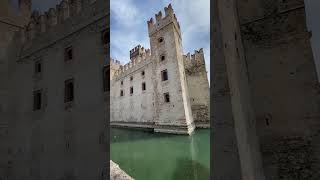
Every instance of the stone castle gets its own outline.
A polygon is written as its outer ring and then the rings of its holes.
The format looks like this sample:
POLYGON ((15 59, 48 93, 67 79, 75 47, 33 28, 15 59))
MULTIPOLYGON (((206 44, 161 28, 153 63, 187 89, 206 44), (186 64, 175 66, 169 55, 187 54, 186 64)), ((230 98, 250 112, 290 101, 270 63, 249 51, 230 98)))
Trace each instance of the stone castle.
POLYGON ((31 11, 32 4, 31 0, 19 0, 19 12, 15 12, 9 5, 9 0, 1 0, 0 5, 0 130, 0 179, 28 179, 32 180, 49 179, 55 180, 72 179, 107 179, 106 163, 109 163, 108 142, 108 134, 106 130, 108 126, 108 86, 109 80, 106 74, 109 54, 109 4, 104 0, 62 0, 55 8, 50 8, 47 12, 31 11))
POLYGON ((144 128, 152 129, 156 132, 187 134, 191 134, 195 127, 209 127, 209 88, 203 50, 201 49, 191 54, 184 55, 182 46, 181 31, 179 23, 170 4, 169 6, 164 8, 164 17, 161 11, 155 15, 155 22, 152 17, 148 22, 148 29, 150 41, 150 49, 146 49, 139 45, 130 51, 130 62, 122 66, 118 60, 110 60, 110 72, 111 84, 110 99, 112 103, 110 109, 111 117, 110 121, 112 126, 121 127, 144 128))

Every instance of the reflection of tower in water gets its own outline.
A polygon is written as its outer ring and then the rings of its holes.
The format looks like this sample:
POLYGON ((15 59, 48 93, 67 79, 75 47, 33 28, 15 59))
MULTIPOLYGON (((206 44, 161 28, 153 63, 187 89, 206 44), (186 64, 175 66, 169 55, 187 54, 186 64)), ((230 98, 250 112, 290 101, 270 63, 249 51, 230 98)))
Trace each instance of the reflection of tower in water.
POLYGON ((195 163, 193 163, 197 161, 197 147, 195 143, 195 141, 193 135, 191 135, 190 137, 189 135, 190 141, 190 148, 191 158, 192 162, 191 160, 192 165, 191 166, 193 171, 194 177, 193 175, 194 179, 194 180, 198 180, 197 168, 195 163))

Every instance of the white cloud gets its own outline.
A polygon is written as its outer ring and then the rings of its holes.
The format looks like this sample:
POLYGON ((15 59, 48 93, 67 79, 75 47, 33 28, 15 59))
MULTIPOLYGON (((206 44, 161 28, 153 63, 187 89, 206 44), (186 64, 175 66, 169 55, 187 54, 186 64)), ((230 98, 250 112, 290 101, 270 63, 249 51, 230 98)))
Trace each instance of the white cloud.
POLYGON ((168 3, 171 2, 181 27, 182 32, 183 44, 184 49, 185 53, 189 52, 193 53, 193 51, 198 49, 203 48, 204 52, 205 60, 206 64, 206 68, 208 72, 208 78, 210 83, 210 0, 199 0, 195 1, 177 0, 173 0, 171 1, 167 1, 168 3))
POLYGON ((173 0, 172 3, 173 6, 179 21, 182 27, 191 28, 197 30, 195 31, 204 32, 209 32, 210 28, 210 1, 208 0, 187 1, 185 0, 173 0))
POLYGON ((140 44, 143 46, 147 47, 147 39, 143 39, 145 40, 138 38, 140 37, 138 33, 130 32, 132 33, 123 34, 123 31, 116 31, 118 30, 112 31, 111 29, 111 53, 113 57, 113 58, 117 59, 123 63, 125 63, 129 61, 129 51, 135 46, 139 44, 140 44))
POLYGON ((139 18, 137 18, 138 13, 138 9, 135 5, 132 0, 111 0, 110 3, 110 8, 113 18, 117 19, 118 23, 128 28, 134 25, 139 23, 142 20, 139 18))

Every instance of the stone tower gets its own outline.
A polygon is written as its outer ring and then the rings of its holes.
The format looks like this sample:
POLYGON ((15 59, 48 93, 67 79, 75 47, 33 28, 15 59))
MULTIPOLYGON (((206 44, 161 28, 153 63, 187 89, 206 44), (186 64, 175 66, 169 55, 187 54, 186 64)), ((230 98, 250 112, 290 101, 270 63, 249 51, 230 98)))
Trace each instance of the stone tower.
POLYGON ((213 129, 214 134, 211 139, 213 143, 212 153, 216 156, 212 157, 213 179, 232 179, 255 180, 288 179, 292 180, 309 179, 320 179, 320 174, 318 170, 320 166, 319 147, 320 138, 319 103, 319 86, 310 41, 311 33, 307 30, 304 1, 295 0, 289 1, 260 0, 252 1, 240 1, 234 0, 226 2, 218 0, 214 2, 213 36, 214 41, 213 52, 213 98, 212 106, 213 129))
POLYGON ((154 23, 153 18, 148 21, 148 29, 150 41, 150 45, 153 62, 153 75, 152 79, 154 86, 154 107, 155 115, 154 119, 155 125, 154 131, 163 132, 170 132, 170 130, 179 127, 180 133, 191 133, 194 129, 194 124, 191 109, 184 66, 182 48, 180 26, 170 3, 169 6, 164 8, 165 12, 164 18, 161 11, 155 15, 156 19, 154 23), (166 103, 166 98, 169 98, 170 103, 166 103), (165 75, 168 80, 164 77, 165 75))
POLYGON ((192 113, 195 125, 198 128, 209 128, 210 124, 209 111, 210 101, 209 86, 205 64, 205 59, 202 47, 200 50, 195 50, 193 55, 189 53, 186 55, 184 55, 184 61, 186 76, 187 81, 190 100, 192 113))

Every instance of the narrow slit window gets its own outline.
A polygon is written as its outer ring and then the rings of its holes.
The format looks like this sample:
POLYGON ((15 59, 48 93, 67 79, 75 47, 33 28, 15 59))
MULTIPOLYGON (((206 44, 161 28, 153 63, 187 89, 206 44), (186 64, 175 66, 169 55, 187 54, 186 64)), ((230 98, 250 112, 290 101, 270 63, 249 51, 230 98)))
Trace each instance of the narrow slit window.
POLYGON ((142 90, 145 91, 146 89, 146 83, 144 81, 142 84, 142 90))
POLYGON ((41 109, 41 105, 42 101, 41 103, 42 94, 41 90, 36 90, 38 91, 34 91, 33 96, 33 100, 34 98, 33 103, 33 109, 34 111, 39 110, 41 109))
POLYGON ((133 92, 133 87, 130 87, 130 93, 132 96, 133 92))
POLYGON ((40 61, 37 61, 35 64, 35 72, 36 74, 41 73, 42 69, 42 65, 40 61))
POLYGON ((164 93, 164 100, 167 104, 168 103, 170 102, 170 98, 169 93, 164 93))
POLYGON ((70 80, 66 80, 65 83, 65 101, 63 102, 72 102, 74 99, 74 86, 73 79, 68 79, 70 80))
POLYGON ((121 82, 121 85, 123 85, 123 79, 121 82))
POLYGON ((168 75, 167 70, 164 70, 161 72, 162 76, 162 81, 164 81, 168 80, 168 75))
POLYGON ((120 96, 122 97, 124 94, 123 90, 120 91, 120 96))
POLYGON ((160 58, 161 61, 164 61, 165 60, 165 56, 163 54, 160 58))
POLYGON ((73 51, 72 46, 68 46, 70 47, 65 48, 65 61, 69 61, 73 59, 73 51))
POLYGON ((130 79, 131 82, 133 80, 133 76, 131 76, 130 79))
POLYGON ((145 75, 145 71, 142 71, 141 74, 143 77, 145 75))

